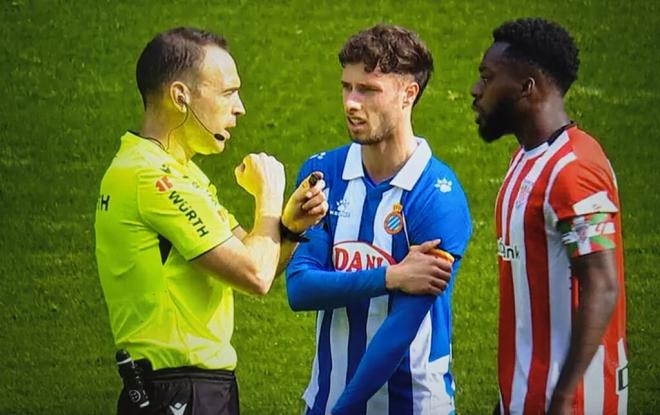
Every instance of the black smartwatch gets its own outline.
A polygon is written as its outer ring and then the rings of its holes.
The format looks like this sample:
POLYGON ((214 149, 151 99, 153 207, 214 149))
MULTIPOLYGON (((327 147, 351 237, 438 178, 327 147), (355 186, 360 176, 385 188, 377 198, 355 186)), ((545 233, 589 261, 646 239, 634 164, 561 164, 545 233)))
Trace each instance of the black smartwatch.
POLYGON ((293 242, 299 243, 303 242, 307 242, 310 240, 302 233, 296 233, 292 231, 284 225, 281 219, 279 223, 280 234, 282 240, 287 240, 293 242))

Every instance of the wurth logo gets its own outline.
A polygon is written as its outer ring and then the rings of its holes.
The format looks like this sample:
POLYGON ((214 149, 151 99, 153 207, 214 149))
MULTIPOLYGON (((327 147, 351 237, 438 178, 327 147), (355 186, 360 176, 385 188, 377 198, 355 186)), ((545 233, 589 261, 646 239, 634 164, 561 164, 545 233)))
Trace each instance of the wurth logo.
POLYGON ((168 197, 176 207, 177 206, 180 212, 184 213, 190 224, 193 226, 201 238, 209 234, 209 230, 205 226, 201 217, 199 217, 197 213, 180 194, 173 190, 168 197))

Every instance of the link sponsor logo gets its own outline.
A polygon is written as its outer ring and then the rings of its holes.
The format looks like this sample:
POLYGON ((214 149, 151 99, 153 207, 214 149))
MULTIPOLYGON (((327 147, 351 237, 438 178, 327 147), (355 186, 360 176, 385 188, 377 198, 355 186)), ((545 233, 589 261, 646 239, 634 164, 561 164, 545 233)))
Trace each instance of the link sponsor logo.
POLYGON ((519 250, 517 245, 513 244, 509 245, 505 244, 502 238, 500 237, 497 242, 498 248, 498 255, 505 261, 519 260, 519 250))

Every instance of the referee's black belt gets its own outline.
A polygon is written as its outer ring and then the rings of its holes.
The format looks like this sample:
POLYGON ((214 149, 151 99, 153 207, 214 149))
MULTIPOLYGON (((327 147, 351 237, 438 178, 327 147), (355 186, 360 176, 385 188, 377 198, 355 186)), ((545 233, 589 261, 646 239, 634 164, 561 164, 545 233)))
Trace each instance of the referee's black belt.
POLYGON ((151 363, 148 359, 139 359, 134 362, 140 368, 142 378, 147 381, 158 380, 165 380, 186 378, 210 380, 223 381, 235 381, 235 372, 223 369, 206 369, 193 366, 188 366, 172 368, 166 368, 153 370, 151 363))

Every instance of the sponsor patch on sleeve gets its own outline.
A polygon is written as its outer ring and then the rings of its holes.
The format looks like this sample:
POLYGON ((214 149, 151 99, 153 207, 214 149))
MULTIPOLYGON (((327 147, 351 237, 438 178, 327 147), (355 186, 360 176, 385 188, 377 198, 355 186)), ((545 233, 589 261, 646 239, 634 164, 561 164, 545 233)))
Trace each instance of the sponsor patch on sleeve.
POLYGON ((606 213, 614 213, 618 212, 618 208, 609 197, 606 191, 600 191, 589 196, 577 202, 573 206, 574 215, 584 215, 597 212, 606 213))
POLYGON ((172 189, 173 185, 167 175, 165 175, 161 177, 155 182, 155 186, 158 191, 162 193, 172 189))
POLYGON ((610 213, 597 213, 578 216, 559 222, 558 228, 562 235, 562 241, 568 251, 570 259, 591 253, 615 248, 616 244, 616 232, 615 223, 610 213))

